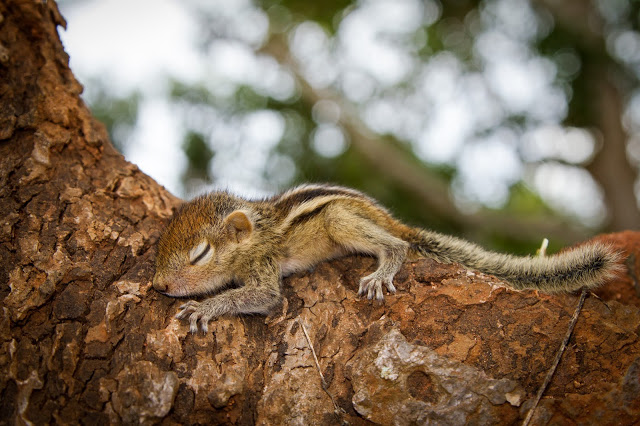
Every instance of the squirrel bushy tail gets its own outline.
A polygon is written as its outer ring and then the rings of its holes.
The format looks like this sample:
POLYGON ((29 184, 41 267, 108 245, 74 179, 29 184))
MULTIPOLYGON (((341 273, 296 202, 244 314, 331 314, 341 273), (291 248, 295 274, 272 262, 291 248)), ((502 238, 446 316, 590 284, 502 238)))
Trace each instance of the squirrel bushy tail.
POLYGON ((584 287, 593 288, 614 277, 620 268, 620 254, 604 244, 590 243, 551 256, 521 257, 488 251, 475 244, 458 238, 420 229, 413 229, 405 240, 410 243, 410 248, 415 254, 444 263, 458 263, 467 268, 495 276, 506 281, 515 289, 535 289, 547 292, 570 292, 584 287))

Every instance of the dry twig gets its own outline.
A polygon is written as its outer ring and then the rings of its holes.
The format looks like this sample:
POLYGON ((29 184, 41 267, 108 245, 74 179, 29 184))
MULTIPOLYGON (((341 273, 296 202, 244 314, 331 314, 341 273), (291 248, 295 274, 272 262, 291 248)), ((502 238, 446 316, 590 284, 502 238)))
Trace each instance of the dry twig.
POLYGON ((568 329, 563 341, 557 353, 553 363, 548 372, 542 385, 539 389, 533 406, 528 413, 523 423, 523 426, 528 426, 539 403, 554 374, 569 341, 580 313, 585 300, 588 293, 586 289, 583 289, 580 295, 578 304, 570 321, 568 329))
POLYGON ((343 424, 347 424, 343 419, 342 421, 342 416, 345 412, 338 406, 333 397, 328 390, 328 385, 321 370, 317 356, 303 321, 299 320, 301 327, 312 353, 318 372, 320 376, 323 390, 328 395, 331 400, 334 407, 334 413, 343 424))

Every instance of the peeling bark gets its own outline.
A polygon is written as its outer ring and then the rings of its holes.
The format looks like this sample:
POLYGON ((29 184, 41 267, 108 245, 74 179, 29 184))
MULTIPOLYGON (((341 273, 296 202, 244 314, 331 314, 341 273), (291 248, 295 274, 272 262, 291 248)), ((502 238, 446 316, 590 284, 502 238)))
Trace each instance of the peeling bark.
MULTIPOLYGON (((396 279, 397 295, 387 296, 384 305, 356 299, 358 279, 374 268, 373 258, 351 257, 319 265, 314 272, 285 279, 283 304, 269 317, 222 318, 212 322, 207 335, 190 335, 186 324, 173 318, 181 301, 161 296, 151 289, 155 240, 178 201, 115 151, 78 96, 82 89, 69 70, 55 27, 64 23, 53 2, 11 1, 0 3, 0 41, 10 60, 0 63, 0 273, 0 424, 134 423, 333 424, 346 421, 352 424, 429 422, 448 423, 520 422, 525 416, 564 335, 577 299, 575 295, 552 296, 506 290, 490 277, 424 260, 405 264, 396 279), (325 389, 312 355, 311 344, 317 355, 325 389), (303 333, 301 323, 308 330, 311 346, 303 333)), ((603 238, 628 252, 631 274, 602 289, 603 300, 589 296, 561 364, 534 417, 534 422, 630 424, 640 419, 640 321, 638 285, 640 234, 631 232, 603 238)))

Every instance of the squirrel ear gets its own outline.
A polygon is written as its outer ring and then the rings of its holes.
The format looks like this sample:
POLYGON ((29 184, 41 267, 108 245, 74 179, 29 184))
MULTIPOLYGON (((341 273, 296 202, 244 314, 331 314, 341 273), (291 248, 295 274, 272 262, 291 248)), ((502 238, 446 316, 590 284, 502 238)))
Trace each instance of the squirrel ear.
POLYGON ((226 217, 225 222, 226 227, 229 232, 231 240, 232 239, 239 243, 243 240, 249 237, 253 229, 253 225, 247 216, 243 211, 237 210, 231 213, 226 217))

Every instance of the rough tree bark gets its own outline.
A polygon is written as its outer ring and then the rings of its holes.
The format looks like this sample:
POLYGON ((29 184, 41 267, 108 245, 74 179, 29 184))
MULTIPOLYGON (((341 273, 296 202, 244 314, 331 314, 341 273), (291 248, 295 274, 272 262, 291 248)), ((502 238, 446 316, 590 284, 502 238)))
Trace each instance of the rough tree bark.
MULTIPOLYGON (((189 335, 187 326, 173 318, 181 301, 163 297, 151 289, 155 240, 178 201, 116 153, 78 96, 82 89, 71 73, 55 27, 64 24, 53 1, 9 0, 0 4, 0 185, 0 424, 215 423, 265 424, 410 423, 514 423, 523 419, 561 341, 577 299, 575 295, 551 296, 505 290, 491 277, 469 273, 455 266, 422 261, 406 264, 397 277, 398 294, 377 305, 355 298, 358 278, 375 266, 372 258, 352 257, 320 265, 314 272, 285 279, 283 305, 269 317, 222 318, 213 322, 207 335, 189 335)), ((640 419, 640 316, 637 277, 640 249, 638 232, 604 238, 631 253, 631 275, 605 288, 604 300, 588 297, 568 349, 533 421, 539 423, 597 422, 630 424, 640 419)))

